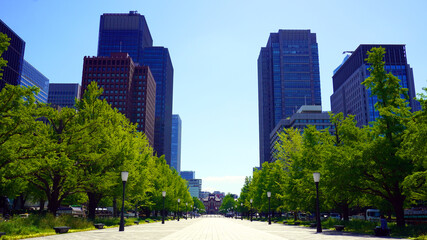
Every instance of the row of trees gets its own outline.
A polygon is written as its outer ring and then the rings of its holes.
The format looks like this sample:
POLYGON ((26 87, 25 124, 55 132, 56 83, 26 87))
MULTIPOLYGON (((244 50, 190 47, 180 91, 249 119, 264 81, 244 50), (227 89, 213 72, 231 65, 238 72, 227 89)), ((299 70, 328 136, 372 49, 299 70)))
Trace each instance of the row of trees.
MULTIPOLYGON (((121 199, 122 186, 120 176, 120 171, 129 171, 129 176, 126 191, 126 208, 143 210, 148 213, 162 210, 162 191, 167 191, 165 206, 171 210, 175 210, 177 199, 180 198, 182 203, 193 205, 193 200, 188 191, 187 184, 176 171, 170 169, 164 158, 155 156, 144 134, 137 131, 136 126, 104 100, 98 99, 103 90, 98 88, 93 82, 80 100, 76 100, 76 109, 72 108, 55 109, 47 105, 36 102, 34 96, 38 92, 37 88, 6 85, 0 93, 0 195, 15 199, 28 200, 43 203, 48 200, 48 211, 55 214, 60 204, 77 204, 88 203, 89 218, 95 218, 95 209, 98 205, 105 206, 117 205, 115 199, 121 199)), ((0 55, 7 50, 9 38, 1 33, 0 38, 0 55)), ((6 61, 0 58, 0 67, 5 66, 6 61)))
POLYGON ((349 209, 370 206, 375 206, 389 214, 394 213, 398 226, 404 226, 404 208, 417 201, 426 203, 427 195, 427 117, 426 111, 427 105, 426 96, 422 95, 419 101, 423 107, 421 111, 411 113, 408 103, 407 89, 401 87, 398 78, 385 71, 383 59, 385 52, 384 48, 373 48, 368 54, 367 62, 370 66, 370 76, 363 83, 379 101, 374 105, 380 116, 376 121, 362 128, 357 127, 353 116, 344 117, 342 113, 331 116, 331 121, 335 127, 335 134, 331 135, 328 131, 318 131, 312 126, 306 128, 302 135, 297 129, 286 129, 280 135, 280 140, 276 145, 276 161, 272 163, 264 163, 261 170, 255 171, 252 178, 248 177, 242 189, 238 205, 243 201, 245 208, 241 211, 248 211, 250 206, 249 199, 253 199, 253 207, 259 211, 267 212, 268 206, 267 191, 272 191, 271 206, 274 211, 303 211, 314 212, 315 204, 315 185, 313 179, 313 172, 321 172, 320 189, 321 207, 324 211, 333 209, 341 211, 344 219, 349 220, 349 209))

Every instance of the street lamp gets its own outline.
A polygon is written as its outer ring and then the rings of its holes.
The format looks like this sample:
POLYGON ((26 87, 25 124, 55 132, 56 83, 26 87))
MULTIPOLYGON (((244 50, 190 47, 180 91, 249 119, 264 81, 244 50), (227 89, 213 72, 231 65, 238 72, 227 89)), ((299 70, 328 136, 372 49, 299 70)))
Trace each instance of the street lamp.
POLYGON ((166 191, 162 191, 163 203, 163 209, 162 220, 162 224, 164 224, 165 214, 165 203, 166 191))
POLYGON ((317 232, 320 233, 322 232, 320 217, 319 204, 319 192, 318 187, 320 179, 320 173, 316 172, 314 173, 313 174, 313 178, 316 185, 316 212, 317 232))
POLYGON ((125 188, 126 182, 128 178, 128 173, 127 171, 123 171, 122 173, 121 171, 121 177, 123 185, 123 197, 122 202, 121 217, 119 231, 124 231, 124 210, 125 192, 125 188))
POLYGON ((250 220, 252 223, 252 210, 253 212, 252 207, 253 199, 250 199, 251 208, 250 209, 250 220))
POLYGON ((178 203, 177 216, 178 216, 177 221, 179 221, 179 206, 180 200, 179 197, 177 201, 178 203))
POLYGON ((268 222, 270 226, 271 224, 271 200, 270 202, 271 196, 271 192, 267 192, 267 195, 269 203, 268 218, 269 218, 268 222))
POLYGON ((188 213, 187 206, 188 208, 188 203, 186 203, 186 221, 188 217, 188 213))
POLYGON ((241 203, 241 220, 243 220, 243 203, 241 203))

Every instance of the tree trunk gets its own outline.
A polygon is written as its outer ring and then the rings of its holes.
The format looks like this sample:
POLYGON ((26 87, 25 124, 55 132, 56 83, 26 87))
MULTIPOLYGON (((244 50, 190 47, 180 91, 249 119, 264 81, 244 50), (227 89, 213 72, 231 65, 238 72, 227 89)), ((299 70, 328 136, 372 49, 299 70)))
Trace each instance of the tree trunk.
POLYGON ((48 208, 47 206, 48 212, 49 212, 55 216, 56 216, 57 209, 60 207, 60 203, 56 197, 56 199, 52 197, 49 200, 48 198, 49 203, 48 204, 48 208))
POLYGON ((391 202, 393 206, 396 216, 396 222, 397 226, 403 227, 405 226, 404 213, 404 200, 402 200, 402 198, 403 196, 398 197, 400 198, 395 199, 391 202))
POLYGON ((343 220, 345 221, 349 221, 349 204, 348 202, 344 202, 342 206, 342 212, 343 220))
POLYGON ((41 198, 40 201, 39 209, 39 213, 42 214, 44 209, 45 203, 44 199, 41 198))
POLYGON ((96 208, 101 199, 103 195, 99 193, 95 193, 89 192, 87 194, 89 200, 88 209, 88 218, 91 220, 95 220, 96 214, 96 208))

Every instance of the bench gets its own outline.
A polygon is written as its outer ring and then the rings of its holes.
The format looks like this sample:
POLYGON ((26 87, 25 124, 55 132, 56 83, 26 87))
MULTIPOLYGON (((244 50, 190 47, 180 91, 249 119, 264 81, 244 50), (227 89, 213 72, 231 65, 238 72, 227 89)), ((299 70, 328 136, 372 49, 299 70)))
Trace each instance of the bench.
POLYGON ((300 225, 300 222, 296 222, 298 221, 294 222, 294 225, 300 225))
POLYGON ((70 228, 70 227, 65 226, 61 226, 60 227, 56 227, 52 228, 54 229, 56 233, 62 234, 63 233, 67 233, 70 228))
POLYGON ((335 230, 338 231, 343 231, 345 227, 344 225, 334 225, 335 230))
POLYGON ((105 225, 106 224, 100 223, 96 223, 98 224, 94 224, 94 227, 98 229, 103 229, 105 225))
POLYGON ((0 232, 0 239, 1 237, 2 236, 7 234, 4 232, 0 232))
POLYGON ((317 225, 317 223, 310 223, 310 226, 311 228, 315 228, 317 225))
POLYGON ((286 223, 287 225, 287 221, 283 221, 284 226, 286 223))
POLYGON ((146 224, 147 223, 151 222, 149 220, 145 220, 146 224))
POLYGON ((134 221, 134 224, 139 225, 139 221, 134 221))

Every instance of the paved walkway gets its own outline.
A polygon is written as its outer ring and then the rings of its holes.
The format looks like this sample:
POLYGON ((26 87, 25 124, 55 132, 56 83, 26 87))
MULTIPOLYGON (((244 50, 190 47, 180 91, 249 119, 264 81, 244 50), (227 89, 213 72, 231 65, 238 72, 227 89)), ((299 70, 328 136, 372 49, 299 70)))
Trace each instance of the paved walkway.
POLYGON ((167 221, 164 225, 160 222, 156 223, 144 224, 126 227, 124 232, 119 232, 118 228, 114 228, 74 233, 61 234, 32 239, 59 239, 63 240, 74 239, 120 239, 124 240, 131 239, 164 240, 284 240, 317 239, 323 240, 327 239, 344 240, 353 240, 360 239, 371 240, 375 239, 377 240, 382 238, 366 235, 358 235, 341 232, 326 230, 321 233, 317 234, 315 229, 298 226, 292 226, 277 224, 268 225, 268 223, 262 222, 251 222, 247 220, 220 218, 200 218, 196 219, 182 219, 179 221, 167 221))

